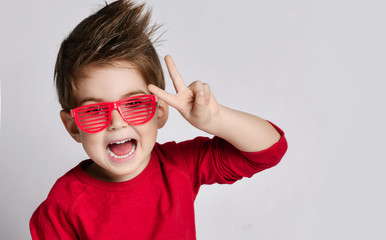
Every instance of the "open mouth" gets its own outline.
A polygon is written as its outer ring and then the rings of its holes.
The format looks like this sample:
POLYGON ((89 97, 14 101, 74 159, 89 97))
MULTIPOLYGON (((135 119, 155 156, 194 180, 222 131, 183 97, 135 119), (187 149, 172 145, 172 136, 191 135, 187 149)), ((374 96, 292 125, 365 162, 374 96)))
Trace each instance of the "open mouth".
POLYGON ((136 150, 137 142, 135 139, 128 139, 126 140, 109 143, 107 147, 107 151, 110 157, 117 159, 122 159, 127 158, 132 155, 135 151, 136 150))

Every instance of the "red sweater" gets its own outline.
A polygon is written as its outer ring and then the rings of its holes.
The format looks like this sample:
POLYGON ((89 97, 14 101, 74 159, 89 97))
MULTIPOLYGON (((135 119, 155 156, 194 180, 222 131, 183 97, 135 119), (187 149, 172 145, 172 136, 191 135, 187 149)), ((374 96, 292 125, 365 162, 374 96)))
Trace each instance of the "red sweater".
POLYGON ((202 184, 222 183, 232 183, 244 177, 250 177, 254 174, 277 164, 284 154, 287 148, 287 144, 282 131, 278 129, 282 136, 280 140, 270 148, 260 152, 252 153, 241 152, 225 141, 216 137, 210 139, 201 137, 181 143, 172 142, 164 144, 156 144, 149 164, 142 173, 130 181, 117 183, 100 181, 86 174, 83 169, 93 162, 89 160, 84 161, 61 177, 54 185, 45 201, 40 205, 31 218, 30 225, 32 239, 62 239, 101 239, 105 240, 122 239, 165 239, 169 240, 196 239, 194 213, 194 201, 199 189, 202 184))

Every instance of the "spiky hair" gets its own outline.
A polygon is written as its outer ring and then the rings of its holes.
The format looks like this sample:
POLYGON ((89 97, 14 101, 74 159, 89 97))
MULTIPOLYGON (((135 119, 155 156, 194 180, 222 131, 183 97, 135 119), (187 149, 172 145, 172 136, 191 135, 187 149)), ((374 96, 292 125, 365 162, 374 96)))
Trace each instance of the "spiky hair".
POLYGON ((153 36, 159 26, 150 23, 151 14, 150 10, 146 10, 144 4, 137 4, 130 0, 120 0, 108 4, 98 11, 85 19, 80 23, 76 27, 62 43, 57 58, 54 75, 59 101, 63 109, 66 110, 76 107, 77 104, 75 96, 79 79, 85 66, 92 64, 112 64, 117 61, 127 61, 134 65, 148 84, 153 84, 163 89, 165 88, 164 78, 162 69, 159 58, 153 45, 154 41, 153 36))

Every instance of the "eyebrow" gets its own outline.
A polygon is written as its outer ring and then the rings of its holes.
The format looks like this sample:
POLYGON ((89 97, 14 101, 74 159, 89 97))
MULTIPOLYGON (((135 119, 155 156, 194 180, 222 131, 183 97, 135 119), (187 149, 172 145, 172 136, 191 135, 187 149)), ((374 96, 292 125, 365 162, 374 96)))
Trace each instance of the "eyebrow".
MULTIPOLYGON (((78 105, 78 106, 82 106, 85 102, 89 102, 89 101, 98 103, 99 102, 107 102, 100 98, 90 97, 86 97, 80 101, 78 105)), ((132 91, 123 95, 120 99, 128 98, 129 97, 133 95, 141 94, 145 95, 151 93, 147 93, 142 90, 135 90, 137 91, 132 91)))

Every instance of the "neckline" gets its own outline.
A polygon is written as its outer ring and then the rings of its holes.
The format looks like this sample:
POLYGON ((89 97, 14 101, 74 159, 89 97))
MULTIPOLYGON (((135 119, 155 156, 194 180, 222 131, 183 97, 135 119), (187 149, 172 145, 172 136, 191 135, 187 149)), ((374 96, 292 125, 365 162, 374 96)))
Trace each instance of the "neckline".
POLYGON ((93 163, 92 159, 85 160, 79 163, 72 171, 75 176, 81 181, 86 184, 95 188, 107 191, 126 191, 131 189, 137 186, 146 180, 152 174, 159 164, 158 158, 153 149, 151 154, 151 158, 148 164, 144 170, 140 174, 134 178, 130 180, 122 182, 106 182, 95 178, 87 174, 84 169, 89 165, 93 163))

